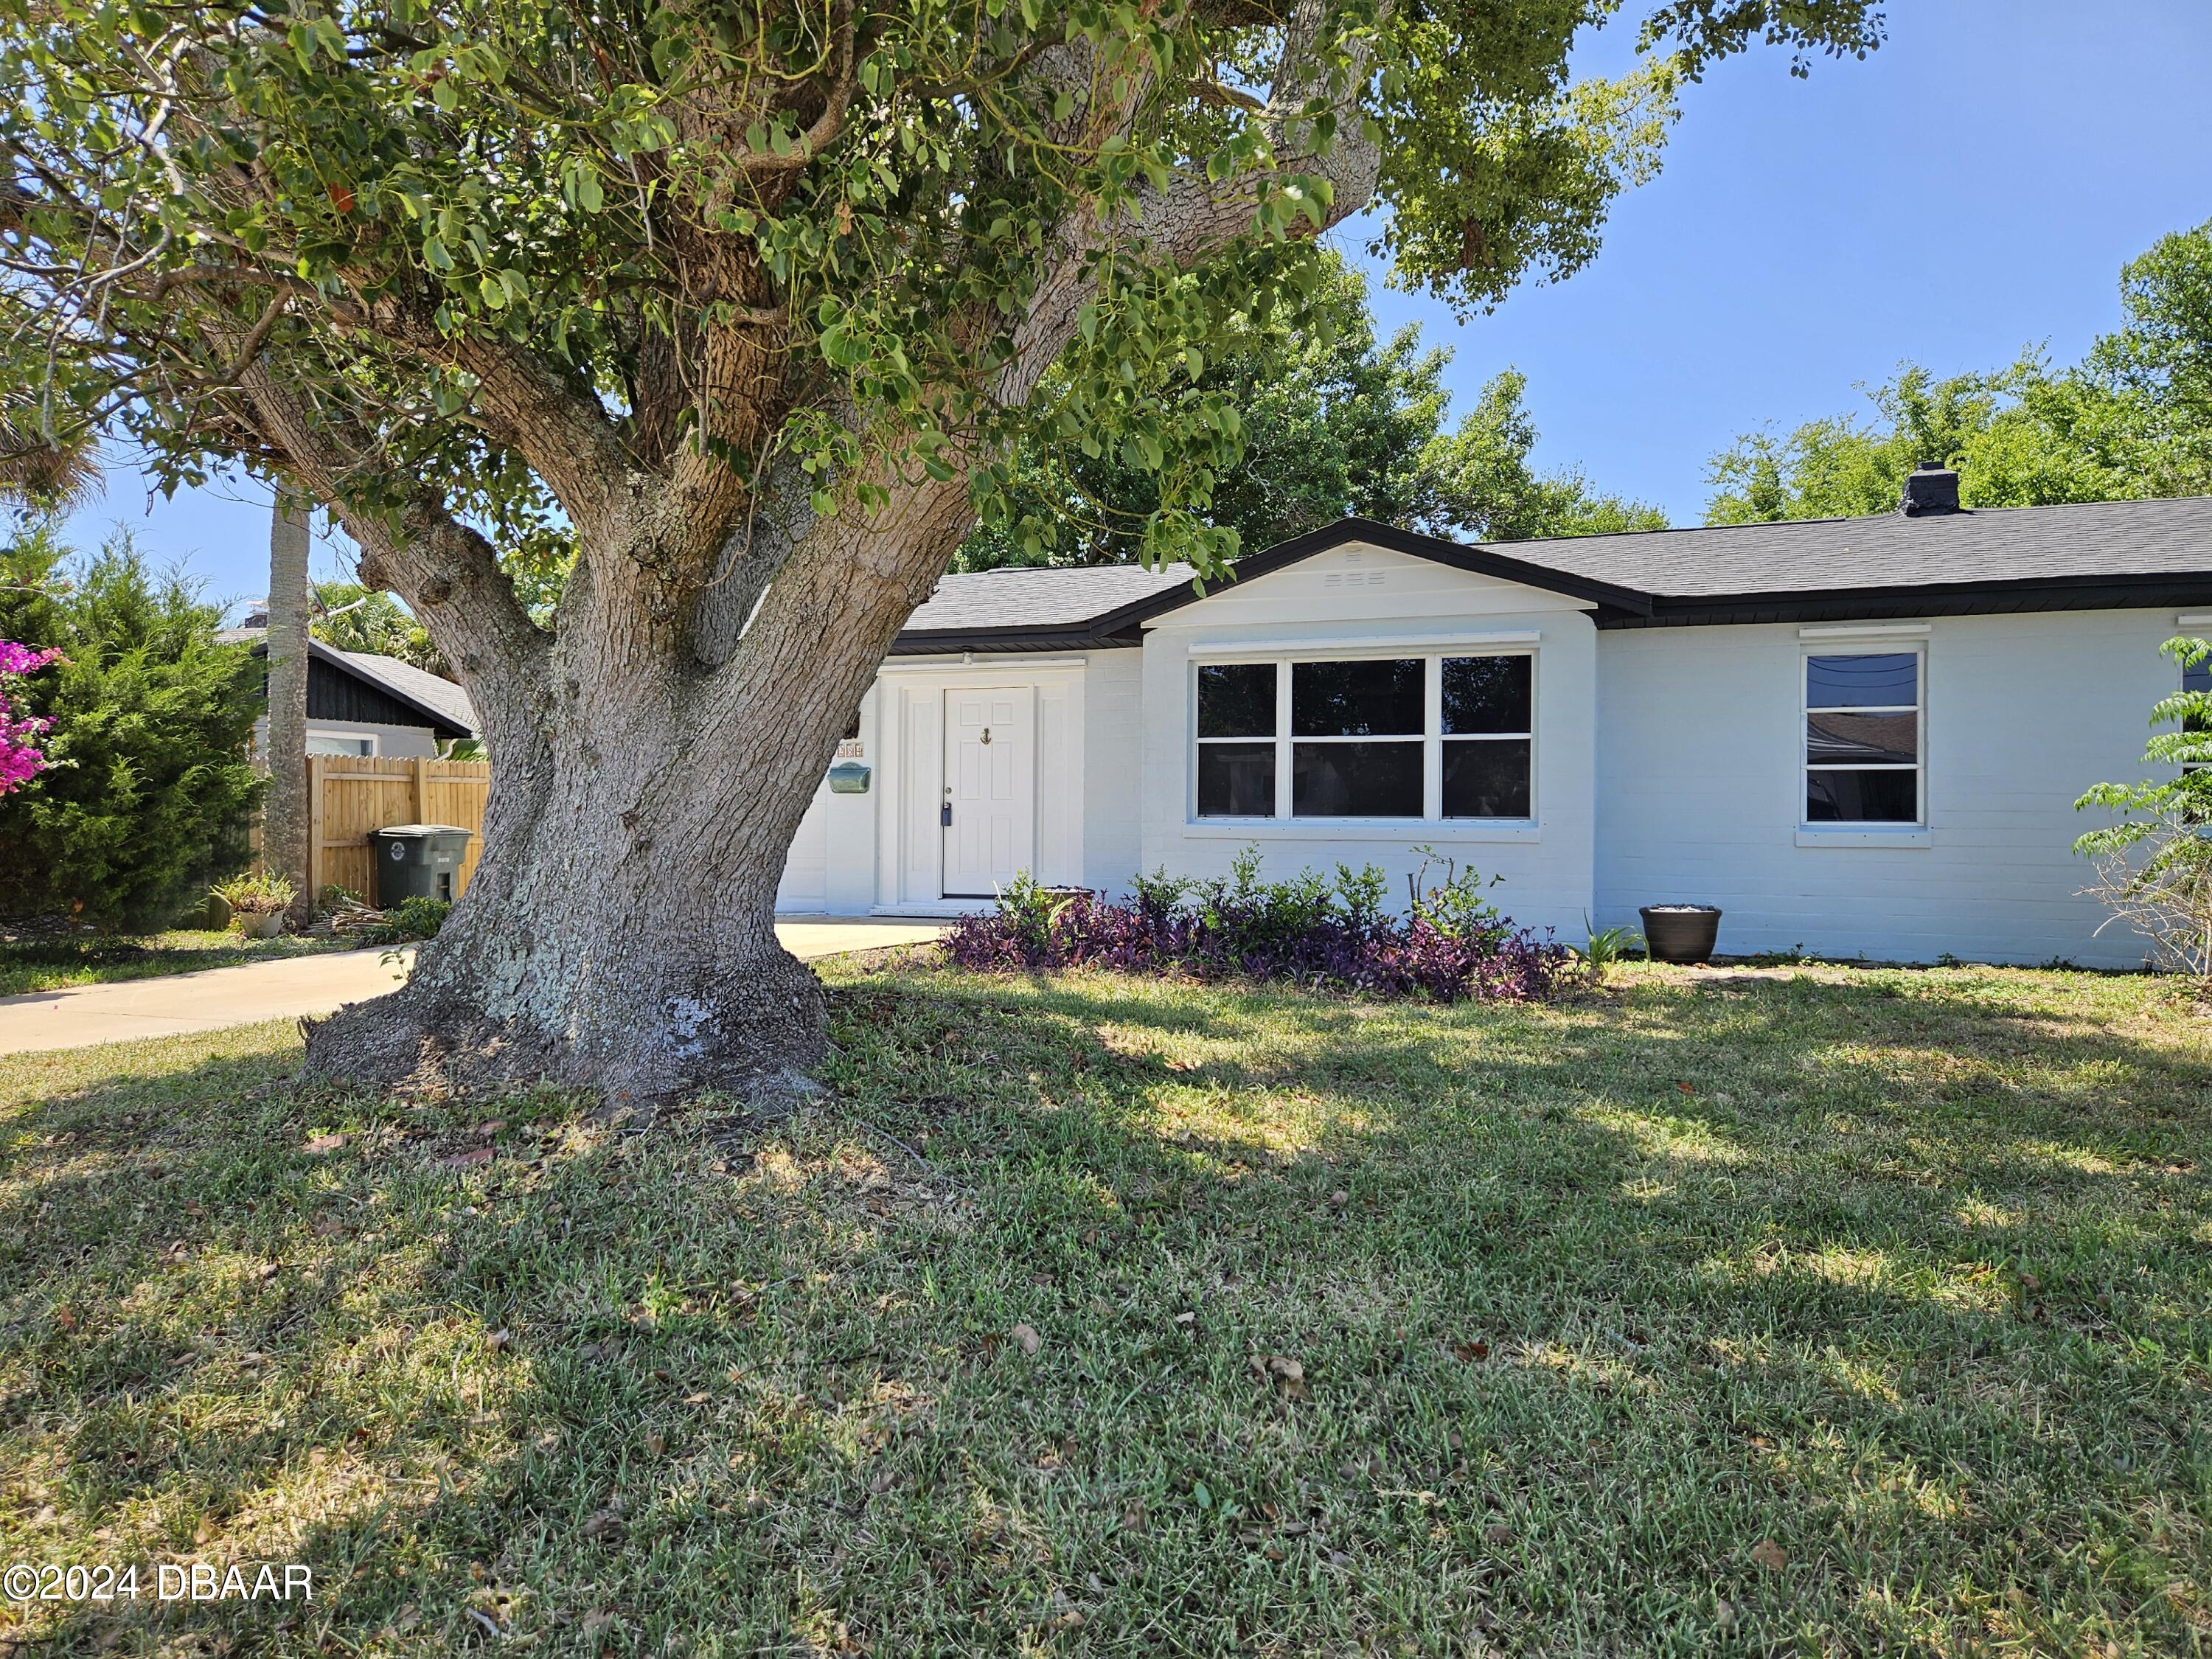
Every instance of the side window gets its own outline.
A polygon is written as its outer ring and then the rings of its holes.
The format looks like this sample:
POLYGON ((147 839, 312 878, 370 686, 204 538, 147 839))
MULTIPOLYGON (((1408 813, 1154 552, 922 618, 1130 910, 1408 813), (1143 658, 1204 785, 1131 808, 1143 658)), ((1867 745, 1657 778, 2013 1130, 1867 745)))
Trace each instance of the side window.
POLYGON ((1916 824, 1923 821, 1923 769, 1921 754, 1923 654, 1917 651, 1807 656, 1804 659, 1804 723, 1805 821, 1809 823, 1916 824))
POLYGON ((1524 654, 1444 659, 1442 663, 1442 814, 1446 817, 1524 819, 1530 817, 1533 728, 1533 657, 1524 654))

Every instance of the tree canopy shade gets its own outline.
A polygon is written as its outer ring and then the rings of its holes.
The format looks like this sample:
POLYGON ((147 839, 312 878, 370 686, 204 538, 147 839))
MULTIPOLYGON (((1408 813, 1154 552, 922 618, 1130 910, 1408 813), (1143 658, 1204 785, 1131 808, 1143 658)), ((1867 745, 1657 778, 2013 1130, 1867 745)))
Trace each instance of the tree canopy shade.
POLYGON ((1073 0, 739 7, 710 0, 398 0, 161 6, 125 0, 0 0, 0 256, 10 338, 0 400, 15 430, 61 448, 93 428, 127 436, 172 483, 234 462, 278 474, 334 511, 362 549, 362 578, 405 599, 471 693, 499 764, 477 877, 406 989, 317 1028, 310 1063, 367 1075, 447 1070, 568 1079, 643 1095, 814 1059, 824 1030, 818 988, 775 943, 769 921, 784 848, 886 645, 1006 483, 1009 449, 1024 433, 1080 431, 1110 409, 1167 486, 1145 549, 1213 563, 1221 541, 1189 508, 1228 450, 1218 399, 1161 392, 1160 364, 1263 297, 1297 306, 1314 280, 1298 242, 1373 202, 1399 278, 1474 308, 1589 258, 1607 203, 1651 167, 1677 92, 1717 58, 1764 40, 1793 55, 1864 54, 1881 30, 1872 0, 1644 0, 1638 68, 1618 81, 1571 82, 1569 46, 1624 0, 1073 0), (544 620, 517 598, 511 563, 574 559, 574 573, 544 620))
POLYGON ((1942 461, 1957 468, 1963 505, 1996 507, 2212 493, 2212 222, 2165 237, 2122 270, 2123 327, 2097 340, 2081 363, 2056 371, 2034 350, 2002 371, 1940 377, 1911 363, 1869 392, 1878 418, 1827 417, 1804 423, 1783 438, 1766 431, 1745 435, 1711 462, 1708 523, 1856 515, 1888 511, 1897 506, 1904 477, 1922 461, 1942 461))
MULTIPOLYGON (((1445 434, 1447 349, 1422 348, 1418 324, 1377 341, 1363 276, 1332 250, 1310 248, 1320 277, 1304 305, 1231 315, 1212 337, 1194 346, 1202 367, 1194 374, 1179 357, 1165 367, 1187 397, 1217 398, 1231 428, 1238 465, 1212 477, 1188 510, 1222 537, 1222 551, 1254 550, 1352 514, 1446 534, 1503 540, 1666 525, 1659 510, 1595 493, 1578 474, 1540 475, 1529 462, 1538 434, 1524 406, 1525 377, 1510 369, 1488 381, 1454 434, 1445 434)), ((962 543, 956 568, 1125 562, 1144 557, 1146 532, 1163 509, 1170 482, 1146 464, 1143 419, 1126 426, 1111 412, 1076 434, 1030 434, 1016 447, 997 511, 962 543)), ((1064 362, 1048 371, 1048 382, 1073 372, 1064 362)))

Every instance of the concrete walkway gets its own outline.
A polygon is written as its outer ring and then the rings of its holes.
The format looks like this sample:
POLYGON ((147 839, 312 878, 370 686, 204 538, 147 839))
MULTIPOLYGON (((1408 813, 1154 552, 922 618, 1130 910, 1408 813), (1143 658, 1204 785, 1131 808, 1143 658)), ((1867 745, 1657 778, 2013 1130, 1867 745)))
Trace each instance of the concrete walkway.
MULTIPOLYGON (((371 948, 249 963, 173 975, 0 997, 0 1054, 70 1048, 328 1013, 343 1004, 371 999, 396 988, 412 965, 411 949, 388 963, 382 951, 371 948)), ((945 932, 941 924, 874 919, 802 918, 778 921, 777 933, 786 947, 805 961, 856 951, 928 942, 945 932)))

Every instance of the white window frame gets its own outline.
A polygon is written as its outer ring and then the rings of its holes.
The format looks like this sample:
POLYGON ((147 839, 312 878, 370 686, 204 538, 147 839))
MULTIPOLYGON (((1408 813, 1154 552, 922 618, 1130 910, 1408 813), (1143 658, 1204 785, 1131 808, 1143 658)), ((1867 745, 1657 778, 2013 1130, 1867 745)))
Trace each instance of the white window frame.
POLYGON ((1928 650, 1923 638, 1870 635, 1802 638, 1798 672, 1799 710, 1796 738, 1798 825, 1807 835, 1908 833, 1928 830, 1928 650), (1809 723, 1813 714, 1891 714, 1907 712, 1905 705, 1858 705, 1814 708, 1810 702, 1809 664, 1814 657, 1911 654, 1915 659, 1915 761, 1911 766, 1892 763, 1816 767, 1809 759, 1809 723), (1814 819, 1809 815, 1809 786, 1814 771, 1886 770, 1914 772, 1916 787, 1915 817, 1911 821, 1814 819))
POLYGON ((1541 673, 1536 644, 1474 642, 1441 647, 1425 641, 1417 647, 1382 644, 1357 647, 1319 644, 1298 650, 1194 652, 1187 675, 1188 780, 1186 826, 1201 832, 1260 829, 1290 834, 1358 829, 1383 833, 1417 831, 1446 834, 1495 830, 1530 833, 1540 821, 1539 731, 1541 673), (1291 727, 1292 670, 1297 664, 1420 660, 1423 664, 1423 729, 1418 733, 1362 736, 1294 736, 1291 727), (1293 816, 1294 744, 1354 743, 1419 743, 1422 751, 1422 811, 1419 816, 1293 816), (1446 659, 1522 656, 1530 660, 1530 719, 1524 732, 1446 734, 1442 731, 1442 665, 1446 659), (1443 816, 1443 761, 1444 743, 1525 740, 1529 745, 1529 812, 1521 818, 1443 816), (1198 754, 1202 745, 1271 742, 1275 746, 1275 809, 1268 815, 1199 815, 1198 754), (1273 737, 1198 737, 1199 673, 1203 667, 1230 665, 1272 665, 1275 672, 1276 719, 1273 737))

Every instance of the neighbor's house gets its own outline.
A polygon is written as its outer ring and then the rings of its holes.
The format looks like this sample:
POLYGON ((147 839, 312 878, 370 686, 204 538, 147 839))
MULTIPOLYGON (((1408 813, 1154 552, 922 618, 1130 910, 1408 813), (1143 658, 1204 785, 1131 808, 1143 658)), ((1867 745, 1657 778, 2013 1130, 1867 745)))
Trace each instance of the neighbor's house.
MULTIPOLYGON (((340 755, 389 757, 434 757, 450 743, 479 736, 474 708, 461 687, 398 659, 377 654, 341 651, 313 639, 309 649, 307 751, 309 755, 340 755)), ((217 633, 219 641, 251 644, 254 656, 266 659, 266 612, 256 611, 241 626, 217 633)), ((267 721, 265 714, 255 723, 255 753, 266 750, 267 721)))
POLYGON ((1024 870, 1044 881, 1120 891, 1139 869, 1212 877, 1255 844, 1272 876, 1374 861, 1398 890, 1432 852, 1502 879, 1493 896, 1515 919, 1578 942, 1589 925, 1634 924, 1640 904, 1692 901, 1723 906, 1721 950, 2130 965, 2142 945, 2079 893, 2089 872, 2069 846, 2089 822, 2072 804, 2094 782, 2137 777, 2150 707, 2179 682, 2160 644, 2180 630, 2212 630, 2212 498, 1960 512, 1954 474, 1923 470, 1893 515, 1468 546, 1351 520, 1247 557, 1201 596, 1185 569, 1018 570, 946 577, 894 645, 830 779, 808 814, 791 851, 779 902, 787 911, 929 915, 969 908, 1024 870))

